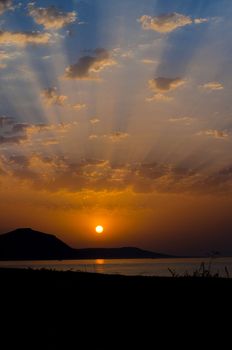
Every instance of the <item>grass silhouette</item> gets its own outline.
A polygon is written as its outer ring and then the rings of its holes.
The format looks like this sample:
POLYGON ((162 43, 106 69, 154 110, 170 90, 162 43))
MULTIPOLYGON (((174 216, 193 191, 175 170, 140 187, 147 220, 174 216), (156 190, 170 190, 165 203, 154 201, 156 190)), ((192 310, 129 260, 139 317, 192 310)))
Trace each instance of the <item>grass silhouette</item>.
POLYGON ((225 278, 230 279, 230 273, 226 265, 224 268, 225 274, 225 276, 221 275, 220 275, 219 271, 215 272, 212 271, 212 267, 213 267, 212 263, 212 259, 210 259, 210 260, 207 267, 207 264, 204 262, 202 262, 199 267, 195 269, 192 273, 190 273, 187 271, 182 275, 178 274, 175 269, 168 268, 168 270, 173 278, 178 278, 182 277, 191 278, 225 278))

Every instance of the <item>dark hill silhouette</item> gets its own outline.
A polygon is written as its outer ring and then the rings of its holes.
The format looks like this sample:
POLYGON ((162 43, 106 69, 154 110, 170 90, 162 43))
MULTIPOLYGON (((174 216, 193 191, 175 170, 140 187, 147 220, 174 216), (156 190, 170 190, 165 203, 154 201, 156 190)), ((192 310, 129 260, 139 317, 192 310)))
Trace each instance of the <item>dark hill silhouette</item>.
POLYGON ((114 248, 100 248, 78 249, 72 248, 53 235, 44 233, 27 228, 20 228, 8 233, 0 235, 0 260, 39 260, 84 259, 115 259, 119 258, 123 259, 132 258, 167 258, 172 256, 160 254, 132 247, 114 248))
POLYGON ((116 258, 124 259, 129 258, 133 259, 140 258, 166 258, 170 257, 170 256, 140 249, 135 247, 124 247, 120 248, 98 248, 78 249, 76 250, 80 259, 88 259, 90 255, 92 259, 96 259, 100 258, 109 259, 118 259, 116 258))
POLYGON ((74 250, 54 236, 49 234, 47 234, 27 228, 21 228, 5 234, 0 235, 0 259, 3 260, 31 260, 68 258, 73 251, 74 250))

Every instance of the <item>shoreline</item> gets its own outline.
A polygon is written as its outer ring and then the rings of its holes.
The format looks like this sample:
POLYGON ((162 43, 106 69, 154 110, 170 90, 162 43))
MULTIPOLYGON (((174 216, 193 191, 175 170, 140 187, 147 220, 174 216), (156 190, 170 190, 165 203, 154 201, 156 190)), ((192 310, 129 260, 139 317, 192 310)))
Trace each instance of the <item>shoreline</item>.
POLYGON ((19 268, 11 267, 0 267, 0 280, 3 278, 10 278, 12 283, 12 277, 19 278, 19 277, 23 278, 30 277, 34 279, 35 277, 41 279, 48 276, 55 280, 60 277, 65 277, 66 281, 70 280, 78 282, 80 278, 81 280, 84 279, 85 281, 98 282, 100 283, 104 281, 107 282, 115 280, 115 282, 128 282, 133 280, 136 281, 140 280, 152 283, 156 281, 168 280, 169 281, 196 281, 197 283, 200 281, 210 281, 214 282, 227 281, 232 284, 232 277, 216 276, 195 276, 191 275, 185 276, 186 275, 173 276, 137 275, 125 275, 117 273, 113 274, 88 271, 61 270, 57 270, 50 268, 44 267, 46 268, 17 267, 19 268))

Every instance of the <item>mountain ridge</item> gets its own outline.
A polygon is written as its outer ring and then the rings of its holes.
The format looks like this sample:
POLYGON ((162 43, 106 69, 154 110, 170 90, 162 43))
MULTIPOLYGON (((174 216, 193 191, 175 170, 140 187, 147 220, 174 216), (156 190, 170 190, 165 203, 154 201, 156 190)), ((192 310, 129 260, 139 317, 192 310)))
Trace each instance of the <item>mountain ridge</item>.
POLYGON ((154 252, 135 247, 104 248, 90 248, 76 249, 71 247, 54 235, 34 230, 30 228, 20 228, 0 235, 0 260, 54 260, 87 259, 144 259, 149 258, 153 259, 160 258, 170 258, 174 256, 154 252))

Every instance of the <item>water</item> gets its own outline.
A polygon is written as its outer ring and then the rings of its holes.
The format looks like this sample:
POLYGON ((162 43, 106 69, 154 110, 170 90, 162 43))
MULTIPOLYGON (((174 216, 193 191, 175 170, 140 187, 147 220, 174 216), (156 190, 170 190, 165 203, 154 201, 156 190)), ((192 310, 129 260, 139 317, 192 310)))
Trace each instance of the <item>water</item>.
MULTIPOLYGON (((207 269, 211 259, 193 258, 183 259, 182 259, 110 259, 105 260, 101 259, 93 260, 73 260, 51 261, 22 261, 18 262, 14 261, 4 261, 0 262, 0 267, 15 268, 30 268, 37 269, 46 268, 61 271, 68 271, 66 270, 89 272, 109 274, 135 275, 152 276, 171 276, 170 269, 181 275, 185 274, 186 270, 190 274, 200 267, 201 263, 204 262, 207 269)), ((232 258, 218 258, 212 260, 211 272, 220 274, 220 276, 226 276, 225 267, 226 266, 232 278, 232 258)))

